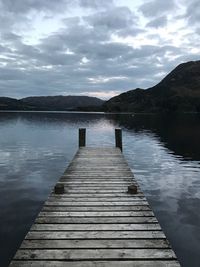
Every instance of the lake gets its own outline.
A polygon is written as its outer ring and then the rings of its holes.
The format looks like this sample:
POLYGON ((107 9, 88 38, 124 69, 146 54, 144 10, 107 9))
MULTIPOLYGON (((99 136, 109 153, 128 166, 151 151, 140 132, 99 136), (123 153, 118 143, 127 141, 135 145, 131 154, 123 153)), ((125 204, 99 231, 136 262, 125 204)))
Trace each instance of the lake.
POLYGON ((0 266, 8 266, 9 262, 15 253, 40 210, 50 191, 66 168, 78 148, 78 128, 83 127, 87 128, 87 146, 114 146, 114 130, 117 126, 123 129, 123 142, 124 154, 136 178, 149 201, 165 233, 177 255, 183 267, 200 267, 200 135, 200 115, 172 115, 164 116, 120 114, 48 112, 0 112, 0 243, 1 249, 0 266))

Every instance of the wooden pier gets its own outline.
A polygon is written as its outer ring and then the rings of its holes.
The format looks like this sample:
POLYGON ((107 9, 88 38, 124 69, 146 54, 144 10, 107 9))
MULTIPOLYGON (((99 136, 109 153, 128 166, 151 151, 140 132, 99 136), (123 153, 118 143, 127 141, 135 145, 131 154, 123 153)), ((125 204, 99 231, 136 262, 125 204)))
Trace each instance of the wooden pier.
POLYGON ((79 130, 79 150, 48 198, 30 230, 26 236, 10 265, 12 267, 42 267, 40 266, 61 267, 67 266, 74 267, 180 267, 175 255, 144 195, 141 191, 132 173, 121 152, 122 148, 121 135, 120 130, 116 130, 116 147, 110 148, 95 148, 85 147, 85 129, 79 130))

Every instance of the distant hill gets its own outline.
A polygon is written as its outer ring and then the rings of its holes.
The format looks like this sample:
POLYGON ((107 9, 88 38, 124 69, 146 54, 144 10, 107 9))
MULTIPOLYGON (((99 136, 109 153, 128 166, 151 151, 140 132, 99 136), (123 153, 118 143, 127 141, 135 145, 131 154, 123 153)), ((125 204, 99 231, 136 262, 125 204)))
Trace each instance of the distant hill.
POLYGON ((53 111, 60 110, 58 111, 80 110, 99 110, 103 104, 105 102, 104 101, 100 99, 95 97, 81 96, 39 96, 35 97, 29 97, 17 100, 17 99, 10 98, 4 97, 0 97, 0 110, 49 110, 53 111))
POLYGON ((120 112, 120 111, 143 112, 186 112, 200 112, 200 61, 192 61, 185 63, 181 64, 178 66, 171 72, 159 83, 153 87, 145 90, 139 88, 121 94, 108 100, 104 105, 105 111, 115 111, 120 112))
POLYGON ((22 104, 16 99, 11 98, 7 97, 0 97, 0 110, 9 110, 7 109, 15 110, 22 109, 22 104))

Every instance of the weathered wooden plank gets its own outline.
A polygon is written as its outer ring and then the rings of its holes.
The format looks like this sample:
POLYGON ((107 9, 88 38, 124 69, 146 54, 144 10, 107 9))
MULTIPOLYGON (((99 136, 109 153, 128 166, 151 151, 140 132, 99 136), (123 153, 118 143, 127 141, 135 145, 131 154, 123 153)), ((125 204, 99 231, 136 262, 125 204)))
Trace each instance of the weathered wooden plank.
POLYGON ((109 178, 109 180, 122 180, 126 179, 131 180, 135 180, 134 176, 129 174, 122 175, 119 173, 106 173, 103 172, 99 173, 87 173, 89 174, 82 173, 84 174, 80 173, 76 174, 72 173, 67 173, 62 175, 61 178, 62 179, 79 179, 83 181, 83 179, 86 180, 96 179, 105 180, 105 179, 108 180, 107 178, 109 178))
POLYGON ((95 154, 100 155, 98 154, 103 155, 109 155, 107 154, 114 155, 112 154, 116 155, 120 155, 120 150, 117 151, 116 149, 107 147, 103 148, 100 147, 96 148, 92 147, 88 147, 86 148, 85 148, 81 150, 81 148, 78 152, 78 155, 87 155, 88 153, 89 157, 91 155, 93 156, 95 154))
MULTIPOLYGON (((114 190, 111 188, 103 188, 102 186, 102 189, 96 188, 86 187, 88 188, 82 187, 81 186, 79 191, 78 188, 75 187, 71 188, 64 186, 65 190, 63 196, 66 196, 70 194, 77 194, 77 198, 78 196, 78 194, 96 194, 96 197, 98 197, 98 195, 113 193, 122 193, 126 194, 127 192, 127 197, 134 194, 128 193, 128 186, 125 188, 121 190, 123 191, 118 190, 114 190)), ((137 191, 139 192, 135 194, 134 195, 134 196, 138 196, 139 195, 141 191, 137 191)))
POLYGON ((19 260, 21 261, 13 261, 10 266, 13 267, 47 267, 45 266, 54 267, 105 267, 180 267, 180 265, 177 260, 173 260, 166 261, 168 260, 159 260, 153 261, 155 260, 144 261, 140 260, 124 261, 119 260, 117 261, 101 261, 103 260, 97 261, 70 261, 70 263, 66 261, 38 261, 40 260, 35 261, 31 261, 31 260, 27 261, 23 261, 19 260))
POLYGON ((98 172, 98 171, 102 172, 106 171, 104 172, 109 172, 109 173, 114 171, 115 172, 119 171, 123 173, 127 173, 130 172, 129 168, 125 167, 121 166, 123 167, 117 166, 119 167, 112 166, 114 167, 108 166, 98 166, 100 165, 94 166, 95 165, 87 166, 79 166, 81 165, 77 166, 73 165, 72 167, 71 165, 68 169, 69 172, 87 172, 89 171, 90 173, 94 171, 94 172, 98 172))
POLYGON ((131 194, 129 198, 128 196, 122 197, 114 197, 110 196, 106 197, 99 194, 97 198, 97 194, 93 195, 92 193, 90 197, 87 192, 85 195, 84 193, 80 194, 74 194, 71 196, 72 194, 67 195, 53 195, 48 198, 48 201, 51 202, 58 201, 62 201, 66 202, 68 201, 72 202, 77 202, 81 201, 86 202, 100 202, 98 201, 105 202, 109 201, 113 202, 118 201, 123 202, 127 202, 132 199, 136 200, 135 201, 145 200, 147 199, 143 196, 139 197, 130 197, 132 196, 131 194))
POLYGON ((57 217, 56 216, 52 217, 48 216, 49 217, 37 217, 35 222, 38 223, 57 223, 55 224, 64 223, 64 224, 71 223, 91 223, 95 224, 98 223, 105 223, 109 224, 109 223, 113 224, 114 223, 118 224, 123 223, 157 223, 157 219, 154 217, 59 217, 61 216, 57 217))
POLYGON ((67 217, 65 216, 76 217, 114 217, 129 217, 134 216, 132 217, 141 216, 154 216, 153 212, 151 211, 130 211, 122 212, 124 211, 111 212, 107 211, 97 212, 82 212, 78 211, 80 212, 41 212, 40 211, 39 216, 61 216, 67 217))
POLYGON ((104 189, 105 185, 107 187, 124 187, 129 185, 134 182, 130 181, 128 181, 112 182, 107 180, 103 181, 91 181, 69 180, 71 181, 64 180, 60 180, 59 183, 61 183, 67 186, 85 186, 90 187, 88 186, 97 187, 103 187, 104 189))
POLYGON ((68 168, 68 171, 75 170, 84 170, 84 169, 93 171, 92 170, 96 171, 101 170, 110 171, 114 170, 116 173, 116 170, 121 170, 125 172, 131 172, 129 166, 125 164, 111 164, 102 165, 98 163, 88 164, 82 164, 74 162, 75 163, 70 164, 68 168))
MULTIPOLYGON (((97 161, 99 159, 103 161, 105 161, 105 160, 107 157, 109 161, 115 160, 113 161, 121 159, 120 163, 126 162, 124 158, 123 159, 122 155, 113 153, 102 153, 104 152, 96 153, 97 152, 93 153, 89 153, 85 152, 81 155, 82 154, 77 154, 78 160, 81 159, 79 160, 86 161, 97 161)), ((72 163, 76 161, 76 157, 72 162, 72 163)))
POLYGON ((21 261, 13 261, 10 266, 13 267, 47 267, 45 266, 54 267, 105 267, 180 267, 180 264, 175 260, 166 261, 159 260, 153 261, 155 260, 143 261, 134 260, 130 261, 118 261, 101 261, 103 260, 97 261, 75 261, 68 263, 70 262, 64 261, 30 261, 32 260, 27 261, 23 261, 19 260, 21 261))
POLYGON ((47 198, 49 199, 53 199, 57 200, 61 199, 62 200, 66 199, 67 202, 71 197, 72 201, 76 199, 76 201, 86 201, 82 199, 90 199, 90 201, 113 201, 129 201, 133 200, 135 201, 146 200, 145 196, 142 193, 132 194, 126 192, 120 193, 103 193, 95 194, 84 192, 86 193, 71 193, 65 192, 64 194, 60 195, 58 195, 52 192, 52 194, 47 198), (77 197, 79 198, 81 199, 77 199, 77 197))
POLYGON ((100 201, 92 202, 93 201, 88 202, 80 201, 80 199, 79 198, 76 202, 72 201, 55 201, 47 201, 45 202, 45 206, 134 206, 149 205, 147 201, 140 200, 138 201, 133 201, 131 198, 131 200, 126 202, 114 201, 113 202, 111 201, 102 202, 100 198, 100 201))
POLYGON ((105 163, 105 165, 108 165, 108 163, 114 163, 112 164, 119 163, 120 165, 124 165, 127 163, 119 156, 115 157, 106 155, 108 156, 104 157, 94 157, 94 154, 91 158, 91 156, 86 158, 82 157, 78 157, 78 160, 75 160, 70 163, 73 164, 81 164, 85 162, 89 164, 92 163, 96 163, 100 162, 101 163, 105 163))
POLYGON ((106 157, 110 157, 114 156, 117 157, 122 156, 116 151, 101 150, 91 151, 86 151, 86 150, 82 152, 80 151, 78 152, 81 152, 76 155, 79 157, 86 157, 90 158, 92 157, 96 157, 100 156, 105 158, 106 157))
POLYGON ((106 182, 110 183, 117 182, 115 183, 125 182, 133 182, 137 183, 137 182, 133 177, 123 176, 118 176, 110 174, 102 176, 104 175, 101 175, 101 176, 98 174, 88 175, 70 174, 72 175, 67 175, 61 177, 59 181, 69 181, 71 182, 76 181, 76 182, 80 181, 81 183, 84 182, 106 182))
POLYGON ((72 163, 68 169, 69 170, 85 170, 83 169, 89 170, 87 169, 94 170, 103 170, 108 171, 113 170, 115 171, 121 169, 119 170, 125 171, 129 171, 130 173, 130 170, 128 166, 126 164, 114 163, 111 162, 106 164, 101 162, 96 162, 85 163, 87 162, 79 163, 75 163, 74 161, 73 165, 72 163))
POLYGON ((13 261, 10 266, 11 267, 47 267, 45 266, 52 267, 103 267, 153 267, 180 267, 180 264, 175 260, 155 260, 157 261, 151 260, 147 261, 146 259, 145 261, 139 260, 124 261, 122 262, 121 260, 115 261, 111 260, 107 261, 101 261, 103 260, 97 261, 96 260, 90 261, 70 261, 70 263, 66 261, 41 261, 37 260, 37 261, 30 260, 26 261, 20 261, 22 260, 18 261, 13 261))
POLYGON ((87 163, 81 162, 83 163, 76 162, 72 162, 68 167, 67 172, 75 171, 79 171, 84 170, 84 169, 89 170, 92 172, 99 172, 102 170, 106 172, 116 172, 117 170, 121 170, 122 172, 131 174, 131 171, 129 167, 126 163, 121 164, 115 163, 110 162, 110 163, 104 164, 100 162, 93 162, 87 163))
POLYGON ((29 231, 26 237, 26 239, 76 239, 134 239, 132 238, 141 239, 154 239, 152 238, 158 239, 162 239, 166 237, 162 231, 42 231, 29 231))
MULTIPOLYGON (((119 192, 124 193, 128 193, 128 185, 124 187, 119 187, 115 188, 111 186, 83 186, 85 185, 77 186, 69 186, 64 185, 65 190, 66 194, 68 192, 72 192, 76 193, 81 192, 86 192, 93 193, 91 192, 100 193, 112 193, 116 192, 117 193, 119 192)), ((138 187, 138 192, 141 192, 139 188, 138 187)))
POLYGON ((157 223, 147 224, 143 224, 139 223, 141 224, 65 224, 35 224, 31 227, 31 231, 117 231, 146 230, 161 230, 161 226, 157 223))
POLYGON ((101 189, 97 190, 93 189, 84 189, 80 190, 76 189, 67 189, 66 187, 66 194, 67 192, 70 193, 94 193, 98 194, 99 193, 123 193, 127 192, 127 188, 117 189, 101 189))
POLYGON ((105 240, 106 239, 102 240, 50 240, 40 240, 38 243, 38 240, 24 240, 20 248, 23 249, 35 249, 44 248, 48 249, 49 248, 53 249, 76 248, 109 248, 107 249, 114 248, 169 248, 169 244, 167 240, 165 239, 150 239, 144 240, 140 239, 110 240, 109 239, 105 240))
POLYGON ((149 211, 151 210, 149 206, 145 205, 137 206, 129 205, 131 206, 43 206, 42 211, 46 212, 47 211, 53 212, 64 211, 78 211, 82 212, 86 211, 89 212, 89 211, 93 212, 110 211, 108 212, 123 211, 149 211))
POLYGON ((123 158, 118 155, 114 155, 115 154, 111 155, 107 155, 103 157, 99 155, 98 157, 95 157, 95 155, 90 156, 86 157, 80 156, 79 155, 78 160, 74 160, 70 165, 75 164, 84 164, 82 163, 92 164, 90 163, 98 164, 99 162, 106 165, 109 165, 109 163, 113 164, 126 165, 127 167, 127 163, 123 160, 121 159, 123 158))
POLYGON ((89 178, 84 177, 84 179, 80 179, 79 177, 75 178, 74 177, 72 178, 62 178, 58 181, 61 182, 63 182, 71 184, 80 184, 78 183, 85 184, 93 184, 100 183, 105 184, 103 183, 109 184, 113 184, 117 186, 121 185, 121 184, 134 182, 134 183, 136 182, 131 179, 132 178, 128 179, 119 179, 97 178, 89 178))
POLYGON ((88 173, 88 176, 85 171, 84 173, 80 171, 81 172, 73 172, 69 173, 69 175, 61 176, 64 178, 70 178, 72 179, 73 177, 76 178, 78 177, 80 179, 85 178, 83 179, 88 178, 95 179, 95 178, 112 179, 122 179, 127 178, 132 179, 134 180, 133 176, 130 176, 126 173, 121 174, 118 172, 115 173, 111 172, 107 172, 102 175, 102 172, 94 172, 88 173))
POLYGON ((79 173, 83 175, 85 174, 86 175, 87 173, 91 175, 96 174, 102 174, 102 172, 108 175, 113 174, 113 175, 116 174, 120 175, 120 177, 122 176, 131 175, 131 171, 129 169, 115 168, 114 167, 111 169, 106 168, 102 169, 99 167, 100 168, 95 168, 93 169, 89 168, 84 171, 84 170, 80 168, 81 169, 78 169, 74 168, 74 170, 69 168, 68 169, 68 173, 76 175, 74 174, 77 174, 78 175, 79 173), (119 172, 120 170, 120 174, 119 172))
MULTIPOLYGON (((85 151, 82 155, 80 154, 78 155, 78 159, 83 160, 83 161, 86 160, 96 160, 100 159, 101 160, 106 160, 104 159, 108 158, 108 160, 113 160, 122 159, 122 155, 116 153, 108 154, 110 153, 105 153, 101 152, 97 154, 98 153, 88 153, 85 151)), ((124 159, 123 157, 123 161, 120 162, 123 162, 124 160, 124 159)))
POLYGON ((106 183, 106 180, 102 181, 97 180, 93 181, 90 180, 90 182, 88 181, 74 180, 76 179, 70 180, 63 179, 58 182, 62 184, 66 187, 84 187, 91 188, 89 187, 103 188, 108 187, 112 188, 117 187, 115 188, 119 187, 121 188, 126 187, 126 189, 129 185, 133 184, 137 186, 139 188, 138 184, 134 181, 122 181, 118 182, 114 181, 108 181, 108 179, 106 183), (101 184, 102 182, 102 186, 101 184))
POLYGON ((75 167, 75 168, 80 166, 81 167, 87 168, 91 166, 95 169, 95 167, 100 168, 102 165, 102 167, 114 169, 115 167, 118 168, 124 168, 130 171, 130 170, 126 162, 122 162, 122 161, 120 158, 116 160, 110 160, 106 161, 106 159, 104 160, 98 159, 100 160, 92 160, 90 159, 86 160, 82 160, 82 161, 78 159, 77 161, 73 161, 70 165, 69 167, 75 167))
POLYGON ((143 259, 141 260, 150 259, 176 259, 174 252, 170 249, 77 249, 79 250, 73 249, 50 249, 52 250, 45 249, 41 250, 37 249, 30 250, 26 249, 19 249, 15 256, 15 259, 29 259, 34 257, 35 260, 45 260, 43 259, 51 260, 56 260, 54 259, 61 260, 92 260, 97 259, 101 260, 127 259, 143 259))
POLYGON ((97 185, 89 184, 81 184, 75 185, 77 184, 72 184, 70 185, 64 182, 60 182, 58 183, 63 184, 66 189, 70 189, 78 191, 87 190, 111 190, 112 192, 118 190, 124 190, 126 192, 128 190, 128 186, 132 184, 130 183, 129 183, 126 185, 120 186, 118 185, 114 187, 111 183, 111 186, 109 183, 108 185, 104 184, 100 185, 99 182, 97 185), (118 189, 115 189, 116 188, 118 189))
POLYGON ((88 177, 94 176, 103 177, 113 177, 120 178, 127 177, 132 178, 131 177, 131 176, 129 177, 130 173, 131 172, 119 170, 102 170, 100 169, 95 171, 90 169, 85 171, 80 169, 81 170, 69 170, 68 173, 69 175, 74 176, 78 176, 82 177, 88 174, 88 177), (101 174, 102 176, 100 176, 101 174), (102 174, 103 172, 103 175, 102 174))

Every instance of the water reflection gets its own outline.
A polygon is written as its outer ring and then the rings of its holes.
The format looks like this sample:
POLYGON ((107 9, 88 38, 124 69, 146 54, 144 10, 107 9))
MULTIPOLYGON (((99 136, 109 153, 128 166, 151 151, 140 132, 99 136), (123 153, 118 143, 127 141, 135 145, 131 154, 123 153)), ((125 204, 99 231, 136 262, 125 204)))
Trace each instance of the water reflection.
POLYGON ((77 148, 77 128, 82 127, 87 127, 87 145, 114 145, 114 127, 123 127, 124 153, 142 188, 145 192, 160 222, 184 266, 200 267, 200 256, 198 252, 200 247, 200 178, 200 143, 198 139, 200 132, 200 118, 196 115, 168 116, 162 117, 150 115, 136 115, 67 113, 19 113, 6 113, 0 113, 0 193, 1 197, 0 206, 0 241, 3 245, 0 266, 6 266, 28 230, 52 187, 60 176, 73 156, 77 148))
POLYGON ((123 116, 117 113, 114 117, 115 121, 119 123, 123 127, 127 129, 134 130, 135 133, 138 133, 146 131, 155 134, 159 139, 161 143, 175 154, 181 156, 185 159, 200 160, 200 144, 199 140, 200 132, 200 114, 181 114, 160 116, 152 115, 131 115, 123 116))

